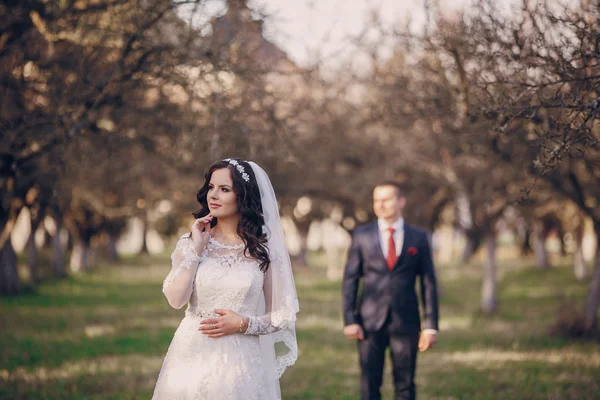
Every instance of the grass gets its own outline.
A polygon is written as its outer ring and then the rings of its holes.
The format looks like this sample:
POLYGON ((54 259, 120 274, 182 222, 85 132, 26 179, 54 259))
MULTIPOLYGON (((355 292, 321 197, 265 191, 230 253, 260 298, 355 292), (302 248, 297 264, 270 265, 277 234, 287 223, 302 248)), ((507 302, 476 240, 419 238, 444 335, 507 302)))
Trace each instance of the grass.
MULTIPOLYGON (((45 284, 22 296, 0 299, 0 399, 119 399, 149 399, 164 355, 182 315, 182 310, 170 310, 161 293, 161 282, 168 270, 168 257, 151 258, 129 259, 119 265, 101 266, 92 272, 45 284)), ((578 341, 548 334, 551 327, 565 303, 581 310, 588 284, 576 281, 570 267, 559 267, 543 272, 521 263, 503 261, 500 267, 499 306, 495 316, 487 317, 477 312, 481 274, 479 266, 445 266, 438 269, 441 291, 441 330, 438 347, 419 356, 417 383, 420 399, 600 399, 600 345, 596 340, 578 341)), ((283 399, 358 400, 359 374, 355 343, 346 340, 341 336, 340 282, 327 282, 323 268, 297 270, 296 276, 301 308, 297 329, 300 352, 298 363, 286 372, 281 382, 283 399)), ((388 362, 383 390, 385 399, 392 399, 391 376, 388 362)))

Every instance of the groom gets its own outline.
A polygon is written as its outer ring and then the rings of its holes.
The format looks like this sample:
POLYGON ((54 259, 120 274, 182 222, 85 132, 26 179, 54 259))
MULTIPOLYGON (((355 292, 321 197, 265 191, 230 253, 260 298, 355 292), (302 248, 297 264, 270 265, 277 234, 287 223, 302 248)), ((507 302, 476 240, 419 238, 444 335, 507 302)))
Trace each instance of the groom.
POLYGON ((380 388, 382 383, 385 349, 390 348, 396 399, 416 399, 414 381, 417 352, 427 350, 435 345, 438 326, 438 305, 435 273, 428 238, 425 232, 406 224, 402 216, 406 201, 401 185, 389 180, 375 187, 373 194, 374 210, 378 220, 355 229, 344 274, 343 289, 344 335, 349 339, 358 339, 358 345, 361 373, 361 400, 381 400, 380 388), (420 282, 420 292, 424 318, 422 327, 415 285, 418 277, 420 282), (362 289, 359 301, 359 284, 362 280, 362 289))

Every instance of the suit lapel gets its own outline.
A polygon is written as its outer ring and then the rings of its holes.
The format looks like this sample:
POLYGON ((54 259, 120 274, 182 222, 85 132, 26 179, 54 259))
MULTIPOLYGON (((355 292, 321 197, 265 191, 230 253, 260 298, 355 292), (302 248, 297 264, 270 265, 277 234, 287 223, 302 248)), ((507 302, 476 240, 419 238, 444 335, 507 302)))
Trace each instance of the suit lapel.
POLYGON ((404 225, 403 245, 402 246, 401 252, 395 264, 394 269, 398 267, 400 265, 402 265, 402 263, 406 257, 407 250, 410 246, 409 241, 411 241, 412 237, 411 233, 412 233, 411 227, 405 222, 404 225))
POLYGON ((378 223, 374 222, 371 228, 371 232, 370 237, 371 237, 372 245, 375 251, 375 253, 379 260, 387 269, 387 262, 385 257, 383 254, 381 246, 381 241, 378 223))

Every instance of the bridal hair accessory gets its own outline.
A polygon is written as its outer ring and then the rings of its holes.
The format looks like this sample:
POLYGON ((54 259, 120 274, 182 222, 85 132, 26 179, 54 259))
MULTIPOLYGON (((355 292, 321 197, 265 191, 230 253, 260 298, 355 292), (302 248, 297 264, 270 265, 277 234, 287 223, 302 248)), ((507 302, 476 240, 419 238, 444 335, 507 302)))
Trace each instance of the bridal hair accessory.
POLYGON ((228 158, 223 160, 236 167, 237 171, 241 174, 242 177, 248 184, 250 180, 250 177, 245 171, 244 167, 241 165, 235 160, 228 158))

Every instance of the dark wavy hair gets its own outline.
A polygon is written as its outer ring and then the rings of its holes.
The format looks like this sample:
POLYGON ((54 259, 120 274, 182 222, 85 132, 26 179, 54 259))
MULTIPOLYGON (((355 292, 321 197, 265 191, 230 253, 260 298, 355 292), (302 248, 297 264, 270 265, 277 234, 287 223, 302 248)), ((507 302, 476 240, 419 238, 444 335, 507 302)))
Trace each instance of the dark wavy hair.
MULTIPOLYGON (((236 195, 238 210, 240 218, 236 233, 244 241, 245 247, 244 254, 255 259, 259 262, 261 271, 266 272, 270 264, 269 252, 266 246, 267 240, 266 232, 263 231, 264 219, 260 193, 254 172, 248 163, 238 158, 233 158, 238 164, 242 166, 249 177, 249 183, 244 180, 241 173, 228 161, 223 160, 213 163, 205 175, 205 181, 197 195, 197 200, 202 207, 193 214, 196 219, 204 217, 210 213, 208 205, 207 196, 212 175, 216 170, 228 168, 231 173, 233 184, 232 190, 236 195)), ((218 224, 218 218, 214 217, 211 223, 211 228, 218 224)))

